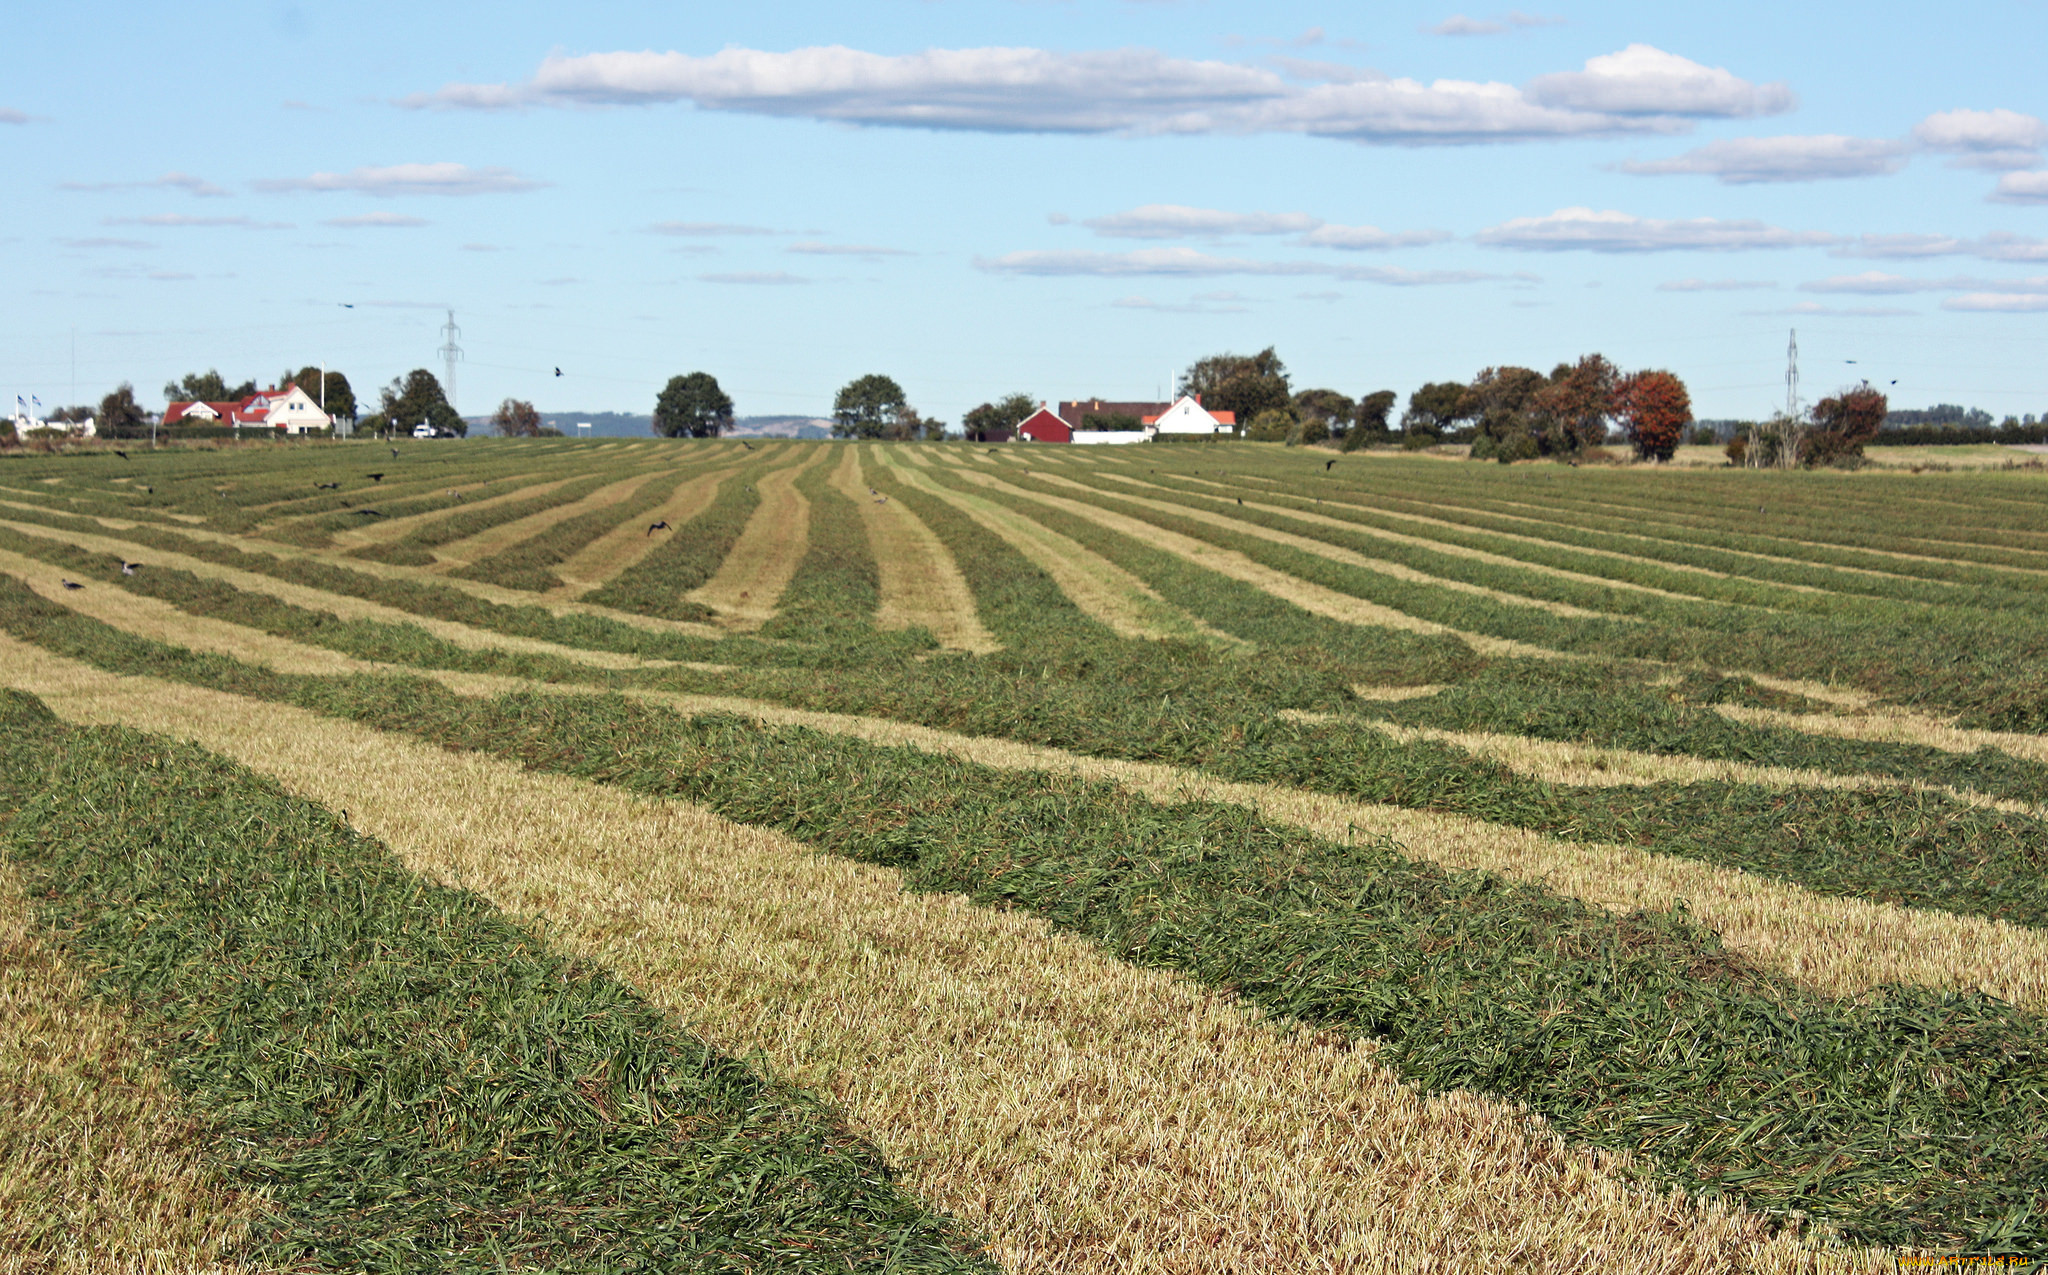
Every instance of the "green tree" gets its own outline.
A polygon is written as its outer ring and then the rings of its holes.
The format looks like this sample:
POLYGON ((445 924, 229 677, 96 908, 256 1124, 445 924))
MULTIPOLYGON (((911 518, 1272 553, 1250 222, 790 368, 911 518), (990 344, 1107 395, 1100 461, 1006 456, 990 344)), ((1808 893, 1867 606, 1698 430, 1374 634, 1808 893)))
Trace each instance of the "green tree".
POLYGON ((1597 352, 1583 357, 1575 364, 1559 364, 1547 383, 1530 394, 1525 405, 1526 426, 1543 454, 1572 455, 1605 442, 1611 420, 1618 411, 1617 391, 1621 377, 1617 368, 1597 352))
POLYGON ((1343 450, 1352 451, 1367 445, 1390 441, 1389 416, 1397 400, 1396 392, 1383 389, 1367 395, 1359 400, 1351 426, 1343 435, 1343 450))
POLYGON ((671 378, 658 397, 652 420, 653 432, 669 437, 716 438, 733 424, 733 402, 711 374, 699 371, 671 378))
POLYGON ((442 388, 432 372, 422 367, 395 379, 380 392, 380 406, 388 431, 408 432, 423 422, 438 431, 448 431, 466 437, 467 424, 448 403, 442 388))
POLYGON ((1244 436, 1248 441, 1293 443, 1300 423, 1288 408, 1268 408, 1260 412, 1244 425, 1244 436))
POLYGON ((992 403, 985 402, 967 412, 963 418, 963 436, 972 441, 983 441, 987 434, 1000 431, 1014 432, 1017 427, 1037 410, 1037 402, 1028 393, 1011 393, 992 403))
POLYGON ((353 421, 357 413, 356 401, 350 384, 345 375, 338 371, 329 369, 324 372, 318 366, 307 365, 294 374, 288 374, 279 380, 278 385, 296 384, 332 417, 353 421), (323 374, 325 397, 323 401, 323 374))
POLYGON ((1357 406, 1349 397, 1331 389, 1308 389, 1293 394, 1292 407, 1302 426, 1301 441, 1307 443, 1320 442, 1332 437, 1342 438, 1349 431, 1357 406))
POLYGON ((940 418, 925 418, 912 406, 905 403, 892 412, 884 428, 884 437, 895 441, 941 441, 945 436, 945 422, 940 418))
POLYGON ((1470 416, 1466 385, 1458 382, 1427 383, 1412 393, 1402 419, 1403 432, 1412 440, 1423 438, 1436 441, 1470 416))
POLYGON ((1537 453, 1537 424, 1530 411, 1535 395, 1550 382, 1540 373, 1525 367, 1508 365, 1485 368, 1467 388, 1459 407, 1460 414, 1476 420, 1475 458, 1520 459, 1537 453))
POLYGON ((1206 410, 1233 412, 1240 429, 1261 412, 1291 408, 1291 397, 1287 371, 1272 346, 1254 355, 1219 354, 1196 361, 1182 376, 1177 392, 1197 397, 1206 410))
POLYGON ((186 374, 181 380, 169 382, 164 386, 164 395, 167 401, 201 401, 212 402, 237 401, 257 392, 257 387, 253 379, 238 386, 229 386, 216 369, 210 369, 203 373, 186 374))
POLYGON ((538 437, 542 427, 541 415, 531 402, 506 397, 501 403, 492 419, 492 424, 498 434, 507 437, 538 437))
POLYGON ((880 374, 867 374, 848 383, 838 391, 834 401, 832 433, 836 436, 879 440, 887 435, 891 426, 902 426, 901 416, 908 405, 903 389, 891 378, 880 374))
POLYGON ((136 401, 132 384, 124 381, 115 389, 102 398, 95 420, 95 429, 98 436, 112 438, 134 438, 147 436, 149 429, 149 415, 136 401))

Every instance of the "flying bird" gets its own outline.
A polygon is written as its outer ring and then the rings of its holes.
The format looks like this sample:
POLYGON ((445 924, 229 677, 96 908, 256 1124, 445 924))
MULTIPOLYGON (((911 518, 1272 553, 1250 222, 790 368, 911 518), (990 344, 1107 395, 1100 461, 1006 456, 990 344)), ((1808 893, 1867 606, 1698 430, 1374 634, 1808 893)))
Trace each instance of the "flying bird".
POLYGON ((355 308, 354 303, 337 303, 343 308, 355 308))
POLYGON ((1326 473, 1329 472, 1335 463, 1334 459, 1326 460, 1325 467, 1326 473))
POLYGON ((133 576, 136 570, 144 564, 130 562, 123 560, 121 568, 122 574, 126 576, 133 576))
POLYGON ((125 451, 118 449, 114 449, 114 454, 124 460, 130 459, 125 451))
POLYGON ((655 530, 670 530, 669 524, 664 520, 660 520, 650 525, 647 530, 647 535, 650 536, 655 530))
POLYGON ((381 482, 381 480, 385 475, 381 472, 373 473, 367 475, 372 481, 381 482))
POLYGON ((81 590, 84 586, 68 579, 61 579, 62 587, 68 590, 81 590))
POLYGON ((753 450, 752 444, 742 440, 742 447, 748 450, 753 450))
POLYGON ((554 373, 555 377, 560 377, 564 375, 562 371, 558 366, 554 368, 554 373))

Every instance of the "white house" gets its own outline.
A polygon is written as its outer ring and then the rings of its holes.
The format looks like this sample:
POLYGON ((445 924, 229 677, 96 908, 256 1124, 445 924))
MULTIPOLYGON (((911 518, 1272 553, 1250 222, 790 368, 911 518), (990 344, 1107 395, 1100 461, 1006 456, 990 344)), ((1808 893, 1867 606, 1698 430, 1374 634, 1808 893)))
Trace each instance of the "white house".
POLYGON ((166 426, 179 421, 201 421, 243 428, 254 427, 269 428, 289 434, 303 434, 307 431, 328 428, 333 421, 307 393, 294 383, 283 388, 260 391, 239 401, 209 402, 199 401, 170 403, 162 421, 166 426))
POLYGON ((1204 409, 1195 397, 1184 395, 1169 408, 1158 416, 1145 418, 1144 424, 1147 437, 1163 434, 1186 435, 1212 435, 1229 431, 1235 422, 1234 412, 1212 412, 1204 409))

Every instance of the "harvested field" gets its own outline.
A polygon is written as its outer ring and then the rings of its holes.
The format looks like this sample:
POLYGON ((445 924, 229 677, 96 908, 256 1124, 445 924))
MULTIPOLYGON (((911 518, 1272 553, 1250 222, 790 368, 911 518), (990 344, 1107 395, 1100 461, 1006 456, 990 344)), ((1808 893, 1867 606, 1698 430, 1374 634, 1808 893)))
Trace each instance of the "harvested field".
POLYGON ((374 1261, 546 1267, 560 1247, 666 1270, 718 1250, 765 1270, 818 1243, 817 1270, 1887 1270, 1900 1254, 2027 1257, 2048 1249, 2038 1198, 2048 1138, 2048 680, 2039 672, 2048 578, 2048 472, 1799 473, 1518 464, 1244 444, 1091 448, 710 440, 564 441, 140 452, 124 470, 58 452, 0 461, 1 870, 0 1060, 30 1080, 1 1088, 0 1141, 27 1170, 0 1174, 0 1245, 43 1244, 5 1270, 361 1269, 374 1261), (372 1072, 411 1097, 374 1111, 336 1098, 372 1072))

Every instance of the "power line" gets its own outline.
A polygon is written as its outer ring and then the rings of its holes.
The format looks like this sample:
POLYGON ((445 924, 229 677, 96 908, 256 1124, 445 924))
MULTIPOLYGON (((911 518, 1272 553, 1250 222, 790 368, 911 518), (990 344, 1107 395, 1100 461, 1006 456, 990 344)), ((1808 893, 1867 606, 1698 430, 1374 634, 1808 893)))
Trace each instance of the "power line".
POLYGON ((460 334, 451 309, 447 313, 447 321, 441 330, 444 337, 444 343, 438 352, 444 359, 446 374, 444 388, 446 401, 452 409, 456 409, 456 362, 462 358, 463 352, 457 342, 460 334))

